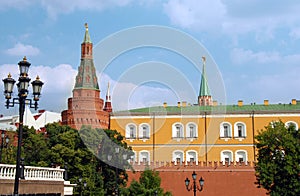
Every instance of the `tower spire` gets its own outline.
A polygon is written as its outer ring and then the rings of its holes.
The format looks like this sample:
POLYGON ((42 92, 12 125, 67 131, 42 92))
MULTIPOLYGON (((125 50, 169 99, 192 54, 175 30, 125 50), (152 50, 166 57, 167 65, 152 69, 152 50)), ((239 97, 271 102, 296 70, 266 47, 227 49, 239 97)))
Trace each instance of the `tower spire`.
POLYGON ((88 29, 88 25, 89 24, 85 23, 85 27, 86 29, 84 38, 83 43, 92 43, 89 33, 88 29))
POLYGON ((107 91, 106 95, 106 99, 104 109, 104 111, 111 112, 112 112, 111 100, 110 91, 110 84, 108 81, 107 91))
POLYGON ((88 26, 86 22, 85 24, 85 31, 84 40, 82 44, 81 45, 81 61, 76 78, 75 88, 92 89, 99 90, 99 86, 94 64, 93 59, 93 44, 92 44, 88 30, 88 26))
POLYGON ((206 59, 204 55, 202 58, 203 65, 202 72, 202 74, 200 88, 198 99, 198 105, 212 105, 212 99, 208 85, 206 77, 206 59))
POLYGON ((108 84, 106 96, 106 101, 110 101, 109 102, 111 101, 110 92, 110 84, 108 81, 108 84))

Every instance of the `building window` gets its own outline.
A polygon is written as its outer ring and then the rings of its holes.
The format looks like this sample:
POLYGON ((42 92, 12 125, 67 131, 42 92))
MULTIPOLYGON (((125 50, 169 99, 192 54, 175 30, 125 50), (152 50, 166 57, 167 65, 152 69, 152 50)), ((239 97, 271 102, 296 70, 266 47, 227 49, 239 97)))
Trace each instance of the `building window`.
POLYGON ((181 164, 184 160, 184 152, 180 150, 177 150, 173 152, 172 157, 172 161, 176 162, 175 163, 175 164, 180 163, 181 164))
POLYGON ((237 151, 236 150, 235 157, 236 162, 247 162, 247 151, 241 150, 237 151))
POLYGON ((133 151, 133 155, 129 157, 131 158, 127 161, 133 162, 132 163, 136 162, 136 152, 133 151))
POLYGON ((150 155, 149 151, 141 151, 139 154, 139 162, 145 164, 147 164, 150 160, 150 155))
POLYGON ((231 124, 227 122, 224 122, 220 124, 220 137, 223 138, 231 138, 232 136, 232 131, 231 124))
POLYGON ((189 138, 197 138, 198 136, 198 132, 197 125, 194 123, 188 123, 186 126, 186 137, 189 138))
POLYGON ((134 124, 130 124, 126 125, 126 131, 125 135, 126 139, 136 139, 137 134, 136 131, 136 125, 134 124))
POLYGON ((172 130, 172 137, 175 138, 179 139, 184 137, 183 132, 183 125, 180 123, 175 123, 174 125, 173 123, 172 130))
POLYGON ((295 129, 296 130, 298 130, 298 124, 296 122, 292 121, 289 121, 285 123, 285 126, 288 128, 293 126, 295 129))
POLYGON ((239 139, 244 138, 246 137, 246 124, 241 122, 237 122, 236 124, 235 122, 234 129, 234 137, 236 138, 241 138, 239 139))
POLYGON ((150 137, 150 128, 149 124, 144 123, 140 125, 139 126, 139 138, 142 139, 149 139, 150 137))
POLYGON ((233 155, 232 151, 226 150, 224 151, 222 151, 221 154, 221 160, 223 163, 224 165, 225 163, 230 164, 233 160, 233 155))
POLYGON ((186 154, 186 161, 189 162, 196 162, 197 165, 198 163, 197 152, 193 150, 189 150, 191 151, 187 151, 186 154))

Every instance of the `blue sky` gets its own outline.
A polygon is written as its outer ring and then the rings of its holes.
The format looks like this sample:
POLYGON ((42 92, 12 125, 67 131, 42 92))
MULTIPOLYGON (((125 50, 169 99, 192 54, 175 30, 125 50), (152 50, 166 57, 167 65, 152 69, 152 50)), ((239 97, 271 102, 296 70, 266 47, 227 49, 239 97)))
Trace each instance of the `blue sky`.
MULTIPOLYGON (((10 71, 14 78, 18 77, 17 63, 26 55, 28 59, 32 64, 29 75, 33 79, 38 74, 45 83, 40 102, 40 108, 58 112, 67 108, 67 98, 71 96, 78 67, 80 63, 80 47, 84 34, 84 23, 88 22, 90 35, 95 47, 94 52, 103 42, 119 32, 146 25, 171 28, 173 32, 178 31, 196 40, 206 49, 203 53, 199 52, 199 63, 192 62, 187 58, 188 54, 180 54, 175 51, 160 47, 145 46, 128 50, 118 55, 102 71, 101 60, 106 53, 94 53, 101 91, 101 97, 105 97, 107 81, 110 81, 113 106, 116 110, 155 105, 160 105, 164 102, 174 105, 179 101, 186 101, 191 104, 196 103, 200 85, 201 65, 201 57, 205 55, 210 57, 206 64, 208 75, 208 79, 213 90, 213 98, 223 103, 236 104, 238 100, 242 100, 246 103, 263 103, 263 99, 267 99, 272 103, 288 103, 293 99, 300 99, 300 93, 298 89, 300 82, 300 44, 300 4, 295 0, 266 0, 262 1, 256 0, 161 0, 87 0, 83 1, 75 0, 0 0, 0 16, 1 20, 0 37, 0 77, 5 78, 10 71), (215 84, 221 93, 214 89, 215 84)), ((9 111, 4 107, 4 96, 0 96, 0 114, 5 114, 9 111)), ((177 39, 171 43, 175 47, 181 42, 177 39)), ((108 47, 114 48, 125 43, 116 43, 108 47)), ((150 33, 145 36, 145 40, 152 39, 150 33)), ((17 108, 8 110, 13 113, 17 113, 17 108)), ((134 34, 128 41, 135 39, 134 34)), ((156 40, 170 37, 164 36, 156 40)), ((0 88, 3 92, 3 84, 0 88)))

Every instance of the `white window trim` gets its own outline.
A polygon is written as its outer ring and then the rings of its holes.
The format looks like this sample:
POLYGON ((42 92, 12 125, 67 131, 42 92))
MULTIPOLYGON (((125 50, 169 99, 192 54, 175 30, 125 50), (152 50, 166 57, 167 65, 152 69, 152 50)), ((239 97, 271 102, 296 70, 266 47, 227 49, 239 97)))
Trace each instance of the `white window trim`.
POLYGON ((226 140, 224 141, 229 141, 227 140, 232 139, 232 127, 231 123, 227 122, 223 122, 221 123, 220 124, 220 138, 226 140), (228 134, 229 132, 229 137, 225 137, 224 130, 224 124, 228 124, 229 126, 229 130, 228 134))
POLYGON ((139 125, 139 133, 138 138, 144 142, 150 139, 150 129, 151 131, 150 126, 148 123, 143 123, 139 125), (147 132, 146 137, 143 137, 143 127, 146 126, 147 128, 147 132))
MULTIPOLYGON (((137 162, 137 155, 136 151, 131 151, 134 153, 133 158, 134 158, 133 161, 134 163, 137 162)), ((131 159, 132 155, 128 161, 129 162, 131 162, 131 159)))
POLYGON ((231 154, 230 160, 232 160, 229 162, 230 165, 230 162, 231 162, 235 159, 233 159, 234 157, 233 156, 233 152, 230 150, 223 150, 223 152, 222 150, 220 154, 221 156, 221 160, 224 166, 225 164, 225 158, 224 153, 226 152, 230 152, 231 154))
POLYGON ((126 140, 130 140, 130 142, 131 142, 137 138, 137 128, 136 124, 132 123, 128 123, 125 127, 125 138, 126 140), (135 130, 135 133, 133 139, 130 135, 130 128, 129 130, 130 126, 133 126, 135 130))
POLYGON ((184 139, 184 126, 183 124, 179 122, 175 122, 174 124, 173 122, 172 129, 172 139, 174 139, 178 141, 179 141, 183 139, 184 139), (181 132, 181 137, 177 137, 177 132, 176 125, 180 125, 182 129, 181 132))
POLYGON ((247 131, 246 124, 244 122, 238 121, 240 122, 236 122, 234 125, 234 138, 239 140, 240 141, 244 140, 247 136, 247 131), (238 136, 238 126, 240 123, 243 127, 243 136, 241 137, 238 136))
POLYGON ((198 164, 198 155, 197 151, 193 150, 188 150, 186 153, 186 162, 187 164, 190 159, 188 158, 190 158, 189 154, 190 152, 195 153, 195 158, 194 162, 195 162, 197 166, 198 164))
POLYGON ((196 123, 192 122, 188 122, 186 125, 185 131, 186 131, 185 135, 188 140, 193 141, 193 140, 198 138, 198 125, 196 123), (195 130, 195 137, 191 137, 190 134, 190 125, 193 125, 195 129, 194 132, 195 130))
POLYGON ((139 164, 144 163, 142 157, 142 153, 147 153, 148 154, 147 157, 147 162, 145 163, 149 163, 150 161, 150 152, 146 150, 143 150, 139 152, 139 158, 138 156, 139 160, 139 164))
POLYGON ((235 153, 235 161, 238 162, 239 162, 238 157, 239 159, 238 153, 241 152, 245 153, 245 158, 244 163, 247 163, 248 159, 248 154, 246 150, 236 150, 235 153))
POLYGON ((179 152, 180 153, 182 157, 179 158, 182 158, 181 163, 185 162, 184 161, 184 151, 180 150, 174 150, 172 153, 172 160, 176 166, 177 162, 177 157, 176 153, 179 152))
POLYGON ((293 124, 295 125, 295 129, 298 130, 298 124, 294 121, 287 121, 285 124, 286 128, 288 128, 288 124, 292 123, 293 124))

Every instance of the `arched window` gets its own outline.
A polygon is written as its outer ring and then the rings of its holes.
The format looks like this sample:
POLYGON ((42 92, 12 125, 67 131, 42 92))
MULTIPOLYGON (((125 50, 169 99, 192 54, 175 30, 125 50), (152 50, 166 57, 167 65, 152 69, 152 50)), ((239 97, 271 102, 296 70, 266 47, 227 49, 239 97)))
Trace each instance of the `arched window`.
POLYGON ((176 139, 182 138, 184 137, 183 130, 184 132, 183 127, 184 126, 180 123, 174 123, 172 126, 172 138, 178 138, 176 139))
POLYGON ((232 127, 230 123, 228 122, 222 122, 220 125, 220 137, 223 138, 231 138, 232 136, 232 127))
POLYGON ((149 124, 145 123, 141 124, 139 126, 139 138, 142 139, 149 139, 150 137, 150 128, 149 124))
POLYGON ((133 153, 132 157, 131 155, 130 158, 128 161, 133 163, 137 161, 136 159, 137 157, 136 156, 136 152, 134 151, 132 151, 133 153))
POLYGON ((137 133, 137 129, 135 124, 131 123, 129 124, 127 124, 126 127, 126 131, 125 135, 126 139, 136 139, 137 133))
POLYGON ((195 162, 197 165, 198 161, 197 152, 193 150, 190 150, 186 152, 186 161, 189 162, 195 162))
POLYGON ((233 160, 233 155, 232 151, 226 150, 225 150, 221 152, 221 160, 223 163, 223 164, 227 163, 230 164, 233 160))
POLYGON ((175 164, 180 163, 182 163, 184 160, 184 152, 180 150, 177 150, 173 152, 172 157, 172 161, 176 162, 175 163, 175 164))
POLYGON ((143 150, 144 151, 140 151, 139 154, 139 162, 142 163, 146 164, 147 163, 150 161, 150 155, 149 151, 143 150))
POLYGON ((246 136, 246 124, 242 122, 236 122, 234 125, 234 137, 237 138, 245 138, 246 136))
POLYGON ((289 121, 285 123, 285 125, 287 128, 291 126, 293 126, 297 131, 298 129, 298 124, 296 122, 292 121, 289 121))
POLYGON ((198 129, 197 124, 196 124, 192 122, 191 122, 187 124, 186 127, 186 137, 189 138, 197 138, 198 136, 198 129))
POLYGON ((239 150, 235 152, 235 161, 238 162, 247 162, 248 158, 247 160, 247 151, 243 150, 239 150))

